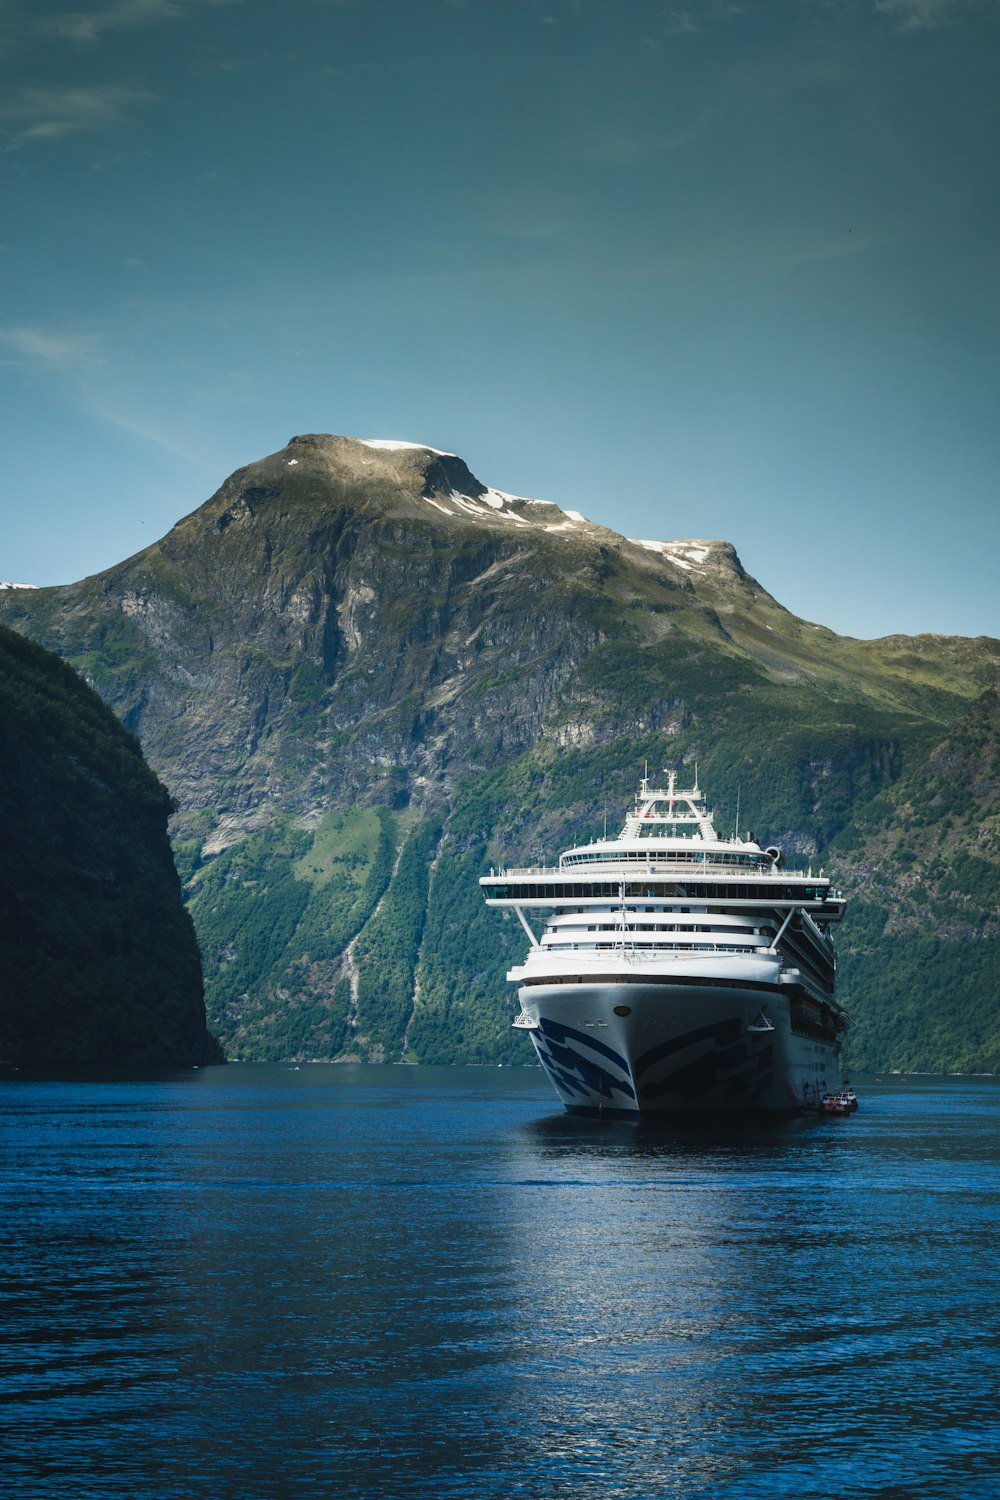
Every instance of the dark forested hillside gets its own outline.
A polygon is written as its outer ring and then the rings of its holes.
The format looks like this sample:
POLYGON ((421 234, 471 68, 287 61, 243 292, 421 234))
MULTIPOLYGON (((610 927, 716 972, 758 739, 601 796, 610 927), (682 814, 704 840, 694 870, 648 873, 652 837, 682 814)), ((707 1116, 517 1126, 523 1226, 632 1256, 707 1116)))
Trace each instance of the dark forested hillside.
POLYGON ((0 1065, 116 1066, 189 1064, 209 1056, 199 955, 190 919, 184 908, 167 836, 170 797, 144 762, 136 740, 70 667, 32 642, 0 628, 0 820, 4 855, 0 876, 0 1065))
POLYGON ((995 687, 971 704, 927 754, 862 808, 833 844, 832 856, 853 896, 851 919, 841 942, 841 980, 852 1000, 859 1058, 875 1066, 962 1072, 1000 1072, 1000 693, 995 687))
POLYGON ((843 931, 843 999, 855 1015, 854 1062, 913 1068, 996 1066, 1000 1007, 993 985, 999 881, 995 851, 997 720, 990 708, 1000 672, 1000 642, 928 636, 855 641, 793 616, 745 570, 728 542, 697 540, 637 543, 559 507, 491 491, 452 455, 312 434, 232 475, 214 496, 143 553, 76 585, 0 593, 3 618, 79 667, 136 735, 177 800, 173 845, 203 953, 210 1021, 234 1057, 503 1061, 528 1055, 508 1027, 512 1004, 503 973, 524 947, 520 927, 483 907, 476 878, 493 863, 535 861, 623 816, 645 762, 698 769, 724 830, 740 823, 795 858, 831 868, 852 903, 843 931))

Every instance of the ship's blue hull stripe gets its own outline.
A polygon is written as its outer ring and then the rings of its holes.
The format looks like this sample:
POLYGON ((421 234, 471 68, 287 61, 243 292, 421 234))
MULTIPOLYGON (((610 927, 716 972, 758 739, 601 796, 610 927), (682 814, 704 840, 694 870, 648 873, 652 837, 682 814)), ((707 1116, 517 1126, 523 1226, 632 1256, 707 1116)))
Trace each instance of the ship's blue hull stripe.
POLYGON ((739 1018, 732 1018, 697 1028, 663 1042, 641 1054, 635 1061, 634 1072, 637 1078, 664 1059, 699 1042, 711 1041, 717 1049, 735 1044, 743 1032, 743 1024, 739 1018))
POLYGON ((606 1057, 620 1068, 626 1075, 630 1072, 624 1056, 586 1031, 576 1029, 548 1018, 539 1017, 539 1028, 546 1038, 558 1043, 564 1043, 570 1039, 606 1057))
POLYGON ((639 1087, 639 1099, 649 1104, 668 1094, 679 1095, 689 1104, 695 1100, 722 1092, 723 1101, 729 1103, 748 1097, 755 1098, 769 1089, 773 1085, 775 1060, 773 1044, 767 1043, 752 1053, 745 1043, 707 1050, 693 1060, 668 1072, 659 1079, 643 1081, 639 1087))
POLYGON ((623 1079, 609 1072, 571 1047, 561 1045, 550 1038, 543 1039, 536 1033, 533 1037, 538 1055, 553 1081, 560 1088, 572 1093, 595 1093, 603 1097, 610 1097, 613 1092, 618 1091, 630 1099, 635 1100, 635 1091, 627 1076, 623 1079))
POLYGON ((646 1051, 637 1061, 633 1076, 623 1055, 584 1032, 547 1019, 540 1019, 539 1031, 532 1035, 537 1053, 550 1079, 567 1104, 597 1096, 612 1103, 615 1093, 641 1107, 657 1107, 668 1095, 679 1097, 689 1106, 708 1097, 729 1105, 754 1100, 773 1088, 775 1060, 774 1045, 762 1038, 759 1047, 747 1042, 740 1018, 733 1018, 708 1026, 696 1028, 646 1051), (613 1060, 621 1069, 624 1078, 580 1051, 580 1046, 613 1060), (701 1047, 697 1056, 676 1066, 677 1055, 692 1047, 701 1047), (658 1077, 649 1075, 665 1065, 667 1070, 658 1077))
POLYGON ((540 1060, 557 1090, 573 1093, 586 1094, 587 1090, 581 1081, 567 1073, 556 1065, 552 1058, 536 1042, 536 1050, 540 1060))

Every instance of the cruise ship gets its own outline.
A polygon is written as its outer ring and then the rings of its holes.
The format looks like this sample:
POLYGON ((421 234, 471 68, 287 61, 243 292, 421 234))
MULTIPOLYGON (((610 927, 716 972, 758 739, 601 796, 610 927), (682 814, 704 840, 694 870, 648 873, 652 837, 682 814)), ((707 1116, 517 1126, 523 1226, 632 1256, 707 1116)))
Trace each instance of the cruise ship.
POLYGON ((815 1109, 838 1080, 839 1056, 848 1018, 834 997, 836 960, 829 927, 842 919, 845 902, 822 873, 787 870, 778 847, 761 848, 753 836, 718 837, 698 785, 681 791, 671 770, 665 787, 653 788, 645 775, 620 835, 568 849, 554 867, 491 870, 480 882, 487 904, 515 911, 528 939, 527 957, 506 976, 517 987, 521 1010, 512 1025, 530 1036, 542 1066, 569 1112, 641 1118, 685 1111, 799 1111, 815 1109), (540 936, 528 917, 532 912, 549 914, 540 936))

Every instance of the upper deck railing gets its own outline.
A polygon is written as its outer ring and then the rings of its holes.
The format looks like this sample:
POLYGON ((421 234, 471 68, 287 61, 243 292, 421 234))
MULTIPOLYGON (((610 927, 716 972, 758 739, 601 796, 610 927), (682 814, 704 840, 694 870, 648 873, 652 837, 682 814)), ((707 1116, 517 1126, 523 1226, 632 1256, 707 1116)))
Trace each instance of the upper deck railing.
POLYGON ((686 875, 702 874, 733 879, 759 880, 763 876, 781 879, 826 880, 825 874, 815 876, 812 871, 777 869, 770 859, 753 864, 732 864, 716 859, 664 857, 655 860, 624 857, 619 859, 560 866, 490 867, 491 878, 549 877, 567 879, 579 882, 588 878, 597 879, 620 868, 631 877, 637 874, 677 873, 678 866, 683 866, 686 875))

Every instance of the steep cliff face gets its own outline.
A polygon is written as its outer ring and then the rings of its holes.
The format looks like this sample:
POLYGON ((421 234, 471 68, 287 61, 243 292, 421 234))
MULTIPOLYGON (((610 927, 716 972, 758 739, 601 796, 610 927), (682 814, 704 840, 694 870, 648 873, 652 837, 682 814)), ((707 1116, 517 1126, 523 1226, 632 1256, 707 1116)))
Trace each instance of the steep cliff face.
POLYGON ((483 489, 459 461, 408 450, 385 452, 345 439, 303 437, 282 452, 232 476, 214 498, 146 552, 91 580, 25 600, 25 627, 83 666, 170 777, 184 813, 221 805, 244 826, 253 826, 252 809, 279 795, 293 807, 310 807, 316 796, 350 793, 371 802, 402 800, 409 785, 448 785, 459 756, 479 737, 487 754, 532 742, 545 703, 599 636, 597 622, 567 620, 559 598, 576 585, 586 592, 594 562, 590 549, 570 540, 545 548, 556 507, 506 501, 483 489), (516 727, 504 712, 515 673, 522 710, 516 727), (336 753, 350 739, 358 754, 336 753))
MULTIPOLYGON (((476 875, 493 860, 535 857, 620 816, 644 758, 661 765, 696 760, 726 819, 734 817, 737 790, 756 830, 807 858, 821 859, 862 834, 865 809, 921 771, 950 728, 998 678, 999 643, 930 637, 854 642, 791 615, 744 570, 726 542, 629 540, 570 511, 488 489, 452 454, 309 435, 239 472, 159 543, 107 572, 67 588, 0 593, 4 617, 81 668, 142 742, 179 803, 174 843, 204 953, 211 1019, 236 1055, 449 1059, 519 1057, 509 1033, 503 969, 521 946, 517 931, 480 907, 476 875)), ((851 971, 859 997, 871 991, 877 953, 851 971)), ((887 870, 898 854, 879 844, 887 870)))
POLYGON ((144 764, 137 742, 71 668, 27 640, 0 627, 0 823, 5 855, 0 873, 0 1062, 8 1066, 186 1065, 214 1055, 206 1031, 201 969, 193 927, 183 904, 167 836, 170 797, 144 764))

